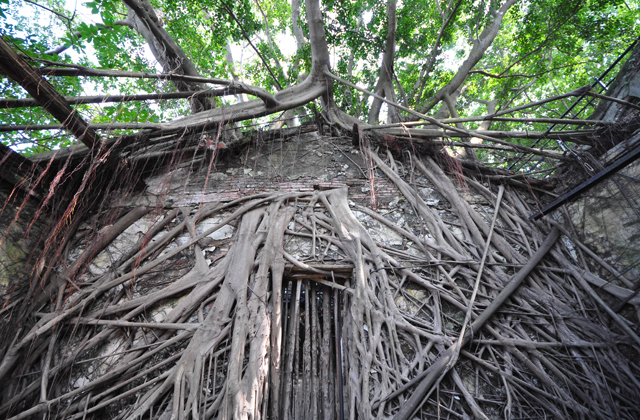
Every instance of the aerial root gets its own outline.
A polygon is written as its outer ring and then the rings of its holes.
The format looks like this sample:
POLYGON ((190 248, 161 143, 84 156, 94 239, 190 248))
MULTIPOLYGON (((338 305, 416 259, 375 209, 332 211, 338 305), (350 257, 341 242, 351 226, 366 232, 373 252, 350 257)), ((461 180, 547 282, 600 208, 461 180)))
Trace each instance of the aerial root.
POLYGON ((417 173, 453 207, 449 214, 429 203, 404 177, 399 165, 386 162, 371 150, 364 151, 398 188, 404 208, 384 215, 365 207, 350 206, 346 189, 293 193, 263 194, 193 212, 189 208, 172 210, 116 261, 110 272, 93 277, 84 273, 82 283, 63 284, 64 297, 41 310, 41 318, 19 335, 3 359, 1 372, 22 378, 4 390, 0 414, 14 420, 45 414, 76 419, 110 415, 119 419, 150 418, 339 418, 341 408, 346 418, 408 418, 414 412, 437 415, 437 407, 479 418, 545 415, 555 417, 636 418, 640 413, 634 402, 640 395, 637 367, 627 361, 620 349, 639 345, 620 320, 620 332, 602 327, 597 310, 607 304, 584 286, 578 261, 572 261, 563 243, 545 239, 551 229, 524 222, 529 205, 507 186, 498 211, 496 190, 470 178, 464 188, 454 185, 432 160, 416 161, 417 173), (317 266, 327 262, 352 265, 354 274, 344 283, 317 266), (217 243, 213 252, 205 238, 226 226, 234 235, 217 243), (468 204, 459 190, 485 198, 484 204, 468 204), (383 227, 400 239, 391 244, 378 232, 383 227), (287 272, 287 265, 310 274, 305 278, 287 272), (160 271, 171 279, 150 287, 160 271), (214 217, 217 223, 209 229, 200 226, 203 220, 214 217), (406 221, 402 226, 393 221, 394 212, 406 221), (180 270, 173 270, 180 261, 189 262, 180 270))

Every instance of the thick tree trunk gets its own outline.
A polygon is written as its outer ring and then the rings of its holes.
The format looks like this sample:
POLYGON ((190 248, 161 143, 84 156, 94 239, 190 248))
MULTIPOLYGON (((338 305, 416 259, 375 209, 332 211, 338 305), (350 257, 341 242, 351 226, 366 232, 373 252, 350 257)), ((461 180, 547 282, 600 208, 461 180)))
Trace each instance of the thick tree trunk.
POLYGON ((59 121, 77 138, 91 149, 98 144, 99 138, 95 132, 87 126, 87 124, 77 112, 69 106, 65 99, 46 79, 34 72, 30 65, 9 46, 4 39, 0 37, 0 67, 14 80, 18 83, 50 113, 59 121))
POLYGON ((309 31, 309 41, 311 45, 312 65, 312 72, 310 76, 314 82, 325 82, 326 78, 323 71, 330 69, 330 58, 325 35, 324 22, 320 8, 319 0, 305 0, 305 5, 309 31))
MULTIPOLYGON (((201 76, 191 60, 163 27, 154 10, 149 0, 123 0, 129 13, 127 20, 132 28, 136 30, 146 41, 154 56, 163 69, 165 73, 175 73, 190 76, 201 76)), ((212 108, 214 104, 205 98, 195 98, 190 101, 193 113, 212 108)), ((196 83, 176 81, 173 83, 179 91, 196 91, 203 90, 203 86, 196 83)))
MULTIPOLYGON (((387 0, 387 34, 385 46, 385 51, 383 55, 378 81, 373 91, 382 97, 385 97, 394 102, 396 102, 395 92, 393 86, 393 72, 396 41, 395 42, 397 24, 396 11, 396 0, 387 0)), ((373 102, 370 109, 368 120, 369 124, 376 124, 378 121, 379 114, 382 103, 378 98, 374 98, 373 102)), ((388 121, 394 123, 400 121, 400 116, 397 109, 393 107, 388 107, 388 121)))

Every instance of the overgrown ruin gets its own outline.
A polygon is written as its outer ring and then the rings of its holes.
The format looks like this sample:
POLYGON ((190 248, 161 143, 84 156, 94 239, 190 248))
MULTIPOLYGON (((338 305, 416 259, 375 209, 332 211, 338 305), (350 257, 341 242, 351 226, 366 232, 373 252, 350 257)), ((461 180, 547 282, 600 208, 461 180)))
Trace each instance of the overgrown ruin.
MULTIPOLYGON (((635 349, 640 344, 605 317, 586 281, 605 276, 581 250, 572 237, 557 241, 558 230, 525 221, 538 206, 528 191, 459 173, 453 180, 431 156, 407 151, 394 157, 392 151, 352 145, 352 138, 300 132, 304 126, 229 152, 217 162, 210 150, 196 160, 176 147, 170 152, 175 162, 147 180, 145 189, 113 196, 94 217, 78 225, 54 267, 44 263, 50 279, 39 287, 37 299, 50 292, 53 303, 37 305, 39 321, 27 331, 17 333, 0 369, 11 385, 3 388, 2 416, 15 419, 44 415, 67 418, 187 417, 208 418, 340 418, 391 417, 401 409, 428 367, 449 356, 418 415, 428 416, 464 413, 479 418, 519 418, 529 416, 635 418, 638 390, 635 349), (522 285, 481 328, 474 330, 473 321, 489 310, 510 280, 534 267, 522 285), (457 347, 466 330, 469 342, 466 348, 457 347), (542 260, 532 267, 527 262, 535 256, 542 260), (32 404, 42 397, 49 403, 32 404)), ((3 316, 9 321, 19 306, 5 305, 3 316)))
MULTIPOLYGON (((322 66, 328 52, 314 43, 314 72, 300 84, 274 95, 243 85, 232 85, 261 99, 203 111, 129 135, 121 135, 25 158, 4 146, 0 151, 0 270, 0 418, 37 419, 409 419, 640 418, 639 255, 638 162, 611 176, 606 182, 553 211, 543 211, 549 203, 638 150, 640 83, 637 45, 611 89, 600 95, 587 88, 559 96, 583 100, 591 96, 603 100, 584 128, 531 133, 472 131, 410 110, 381 97, 389 105, 425 120, 419 124, 368 125, 344 114, 326 93, 332 85, 355 88, 322 66), (552 177, 498 169, 465 154, 474 147, 510 152, 516 162, 529 155, 554 160, 561 169, 552 177), (240 127, 233 124, 286 109, 298 109, 300 125, 240 127), (571 150, 519 146, 497 139, 530 136, 574 143, 571 150), (304 114, 298 106, 322 96, 322 110, 304 114), (466 139, 460 145, 450 140, 454 135, 466 139)), ((307 2, 310 26, 323 24, 311 1, 307 2)))

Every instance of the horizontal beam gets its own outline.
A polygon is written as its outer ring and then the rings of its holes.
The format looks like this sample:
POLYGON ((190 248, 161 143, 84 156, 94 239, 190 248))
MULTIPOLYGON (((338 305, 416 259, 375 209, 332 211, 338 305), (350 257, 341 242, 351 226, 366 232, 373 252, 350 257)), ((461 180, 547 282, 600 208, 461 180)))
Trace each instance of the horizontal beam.
POLYGON ((310 265, 297 261, 295 263, 289 264, 285 264, 285 276, 317 276, 319 275, 327 277, 350 278, 354 268, 351 264, 340 265, 332 264, 310 264, 310 265))

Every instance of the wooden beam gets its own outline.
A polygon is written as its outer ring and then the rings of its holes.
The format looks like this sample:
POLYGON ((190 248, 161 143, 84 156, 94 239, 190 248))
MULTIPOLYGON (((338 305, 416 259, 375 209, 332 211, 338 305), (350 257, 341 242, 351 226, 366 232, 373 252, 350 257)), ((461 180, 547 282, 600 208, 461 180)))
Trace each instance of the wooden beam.
POLYGON ((34 71, 29 64, 14 51, 1 36, 0 39, 0 68, 10 77, 18 83, 54 117, 59 121, 76 137, 89 148, 93 148, 100 141, 97 135, 68 103, 60 93, 45 79, 34 71))
POLYGON ((317 275, 311 276, 300 274, 294 274, 292 277, 298 280, 309 280, 317 283, 322 284, 335 289, 352 293, 354 292, 354 290, 341 284, 334 282, 328 281, 325 276, 321 276, 317 275))
POLYGON ((285 252, 285 256, 290 262, 290 264, 285 264, 285 276, 299 280, 306 279, 322 284, 335 289, 348 292, 353 294, 353 289, 345 286, 345 280, 351 278, 354 267, 352 264, 306 264, 296 260, 285 252))
POLYGON ((285 275, 298 278, 303 277, 317 277, 319 276, 327 278, 332 277, 343 279, 351 277, 354 267, 350 264, 306 264, 298 261, 297 263, 285 264, 285 275))

